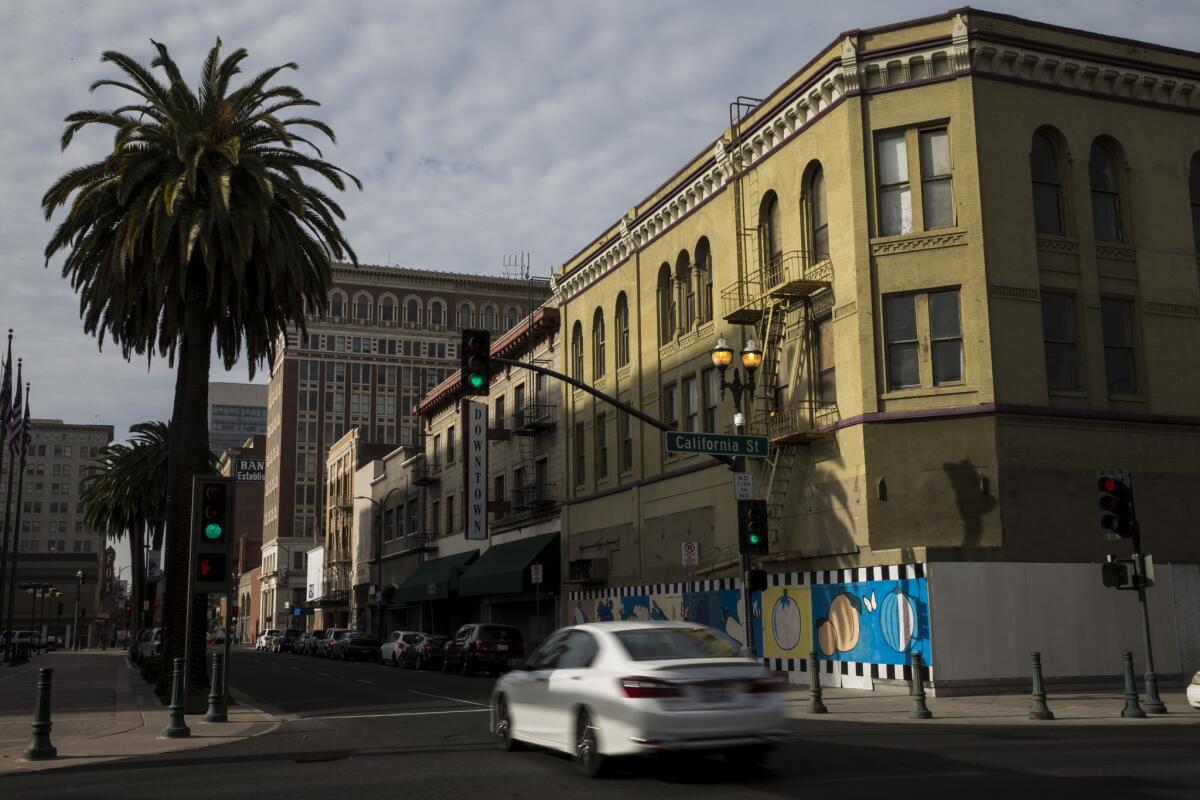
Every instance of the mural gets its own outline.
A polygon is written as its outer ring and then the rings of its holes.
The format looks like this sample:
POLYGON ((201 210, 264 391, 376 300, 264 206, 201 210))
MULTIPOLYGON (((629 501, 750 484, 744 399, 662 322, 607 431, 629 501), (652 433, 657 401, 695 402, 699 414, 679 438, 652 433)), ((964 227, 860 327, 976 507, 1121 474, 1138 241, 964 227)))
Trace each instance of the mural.
MULTIPOLYGON (((929 622, 926 578, 918 578, 776 586, 752 595, 755 644, 759 656, 771 659, 807 659, 814 647, 825 660, 900 665, 907 664, 913 652, 919 652, 929 664, 929 622)), ((745 642, 745 610, 740 588, 715 588, 729 583, 701 583, 701 591, 686 591, 687 584, 674 584, 670 593, 638 592, 599 597, 573 596, 570 607, 570 623, 621 620, 691 620, 722 630, 740 645, 745 642)))

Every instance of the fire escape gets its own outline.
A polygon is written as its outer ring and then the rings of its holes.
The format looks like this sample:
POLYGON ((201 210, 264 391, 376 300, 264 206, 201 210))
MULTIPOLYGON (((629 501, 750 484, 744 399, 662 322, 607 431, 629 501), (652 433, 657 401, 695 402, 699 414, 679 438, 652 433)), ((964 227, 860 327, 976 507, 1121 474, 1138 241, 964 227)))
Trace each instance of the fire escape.
POLYGON ((753 125, 745 124, 760 100, 740 96, 730 107, 730 127, 724 143, 730 162, 737 243, 737 281, 720 292, 725 321, 751 329, 743 337, 759 341, 763 352, 756 397, 747 412, 750 433, 769 437, 771 452, 760 468, 767 500, 770 542, 779 543, 785 500, 796 488, 790 486, 799 447, 832 436, 838 413, 835 399, 822 397, 817 332, 817 322, 830 314, 833 300, 832 285, 833 267, 828 254, 802 250, 778 251, 764 244, 764 227, 758 218, 762 200, 756 168, 752 162, 755 150, 753 125))

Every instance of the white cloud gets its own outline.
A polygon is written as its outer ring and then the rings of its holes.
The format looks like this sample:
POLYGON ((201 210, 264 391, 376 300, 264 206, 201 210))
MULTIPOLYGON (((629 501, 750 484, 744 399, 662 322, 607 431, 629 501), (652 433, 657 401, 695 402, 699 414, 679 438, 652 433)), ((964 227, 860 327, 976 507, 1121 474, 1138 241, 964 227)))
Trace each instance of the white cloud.
MULTIPOLYGON (((149 62, 152 37, 167 44, 190 78, 215 39, 250 50, 246 73, 291 60, 301 68, 285 78, 324 105, 314 113, 335 127, 340 143, 324 149, 328 158, 363 178, 366 190, 339 197, 349 216, 346 229, 362 260, 471 272, 497 273, 504 253, 529 249, 541 275, 571 255, 720 134, 727 121, 727 104, 738 94, 762 96, 784 80, 841 31, 944 11, 953 4, 922 1, 821 4, 774 1, 615 0, 589 4, 551 0, 512 2, 207 2, 8 2, 3 6, 6 79, 0 87, 0 105, 9 110, 10 124, 0 129, 0 326, 17 328, 17 351, 28 359, 38 415, 112 423, 120 437, 132 422, 169 416, 173 375, 164 363, 125 362, 110 344, 100 353, 78 323, 77 298, 53 265, 44 270, 41 253, 53 227, 39 213, 40 196, 58 174, 103 152, 108 142, 86 135, 62 155, 57 145, 64 115, 76 109, 112 105, 116 92, 86 93, 87 84, 114 71, 97 61, 102 50, 117 49, 149 62)), ((1186 48, 1194 46, 1200 25, 1191 0, 1133 4, 1119 0, 1070 0, 1053 5, 997 0, 995 10, 1186 48)), ((242 380, 243 370, 213 378, 242 380)))

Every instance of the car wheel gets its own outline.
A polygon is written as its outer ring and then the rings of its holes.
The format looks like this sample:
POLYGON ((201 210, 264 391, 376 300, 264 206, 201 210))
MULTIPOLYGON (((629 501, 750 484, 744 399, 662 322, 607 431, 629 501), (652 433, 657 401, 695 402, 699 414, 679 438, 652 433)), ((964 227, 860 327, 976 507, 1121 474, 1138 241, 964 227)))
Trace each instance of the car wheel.
POLYGON ((511 751, 519 749, 519 743, 514 738, 510 711, 505 697, 501 696, 497 699, 495 710, 495 723, 494 730, 499 748, 504 751, 511 751))
POLYGON ((580 711, 577 718, 574 757, 575 766, 585 776, 594 778, 602 775, 605 765, 605 761, 598 748, 598 740, 595 727, 588 711, 585 709, 580 711))
POLYGON ((441 667, 441 671, 444 675, 449 673, 449 663, 448 659, 443 659, 441 667))
POLYGON ((471 674, 469 665, 468 661, 465 656, 464 656, 461 662, 460 667, 460 675, 467 676, 471 674))

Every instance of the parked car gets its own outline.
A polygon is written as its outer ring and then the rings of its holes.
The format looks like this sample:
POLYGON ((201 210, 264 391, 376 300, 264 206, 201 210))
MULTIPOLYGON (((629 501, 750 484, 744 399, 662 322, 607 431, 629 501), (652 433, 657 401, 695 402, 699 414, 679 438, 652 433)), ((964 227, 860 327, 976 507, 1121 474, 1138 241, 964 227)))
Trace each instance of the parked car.
POLYGON ((311 632, 304 649, 303 653, 310 656, 319 655, 323 655, 324 645, 327 629, 318 629, 311 632))
POLYGON ((740 646, 721 631, 694 623, 629 621, 579 625, 557 631, 525 662, 514 663, 514 669, 496 682, 492 693, 491 728, 502 749, 512 749, 517 742, 527 742, 572 754, 579 770, 592 777, 601 773, 609 757, 675 750, 722 751, 741 764, 761 761, 782 737, 784 676, 767 671, 757 660, 742 656, 740 646))
POLYGON ((413 645, 405 647, 402 653, 402 665, 407 668, 414 668, 418 670, 440 668, 444 659, 444 649, 450 637, 422 634, 420 639, 413 645))
POLYGON ((414 631, 393 631, 380 647, 379 660, 381 664, 389 664, 396 667, 403 662, 403 651, 416 642, 424 635, 414 631))
POLYGON ((331 628, 326 630, 325 635, 324 646, 322 649, 322 655, 326 658, 334 658, 334 648, 337 642, 346 636, 349 630, 342 628, 331 628))
POLYGON ((295 645, 303 631, 296 629, 287 629, 273 639, 272 644, 273 652, 279 653, 288 652, 296 652, 295 645))
POLYGON ((255 642, 255 649, 261 651, 267 651, 269 640, 280 633, 280 630, 272 628, 261 632, 255 642))
POLYGON ((138 631, 137 635, 130 638, 128 646, 128 658, 135 664, 140 662, 141 652, 141 644, 152 634, 152 629, 144 627, 138 631))
POLYGON ((147 636, 139 642, 140 652, 139 661, 144 661, 147 659, 161 656, 162 650, 163 632, 161 627, 155 627, 150 630, 147 636))
POLYGON ((364 659, 373 660, 378 657, 380 642, 378 638, 368 633, 353 631, 349 631, 335 641, 334 648, 334 657, 343 660, 359 660, 364 659))
POLYGON ((513 626, 489 624, 468 624, 461 627, 445 646, 442 667, 443 672, 457 671, 464 675, 481 670, 498 674, 506 669, 510 660, 523 658, 525 654, 524 641, 520 630, 513 626))
POLYGON ((1186 690, 1186 695, 1188 703, 1194 708, 1200 710, 1200 671, 1194 674, 1186 690))

